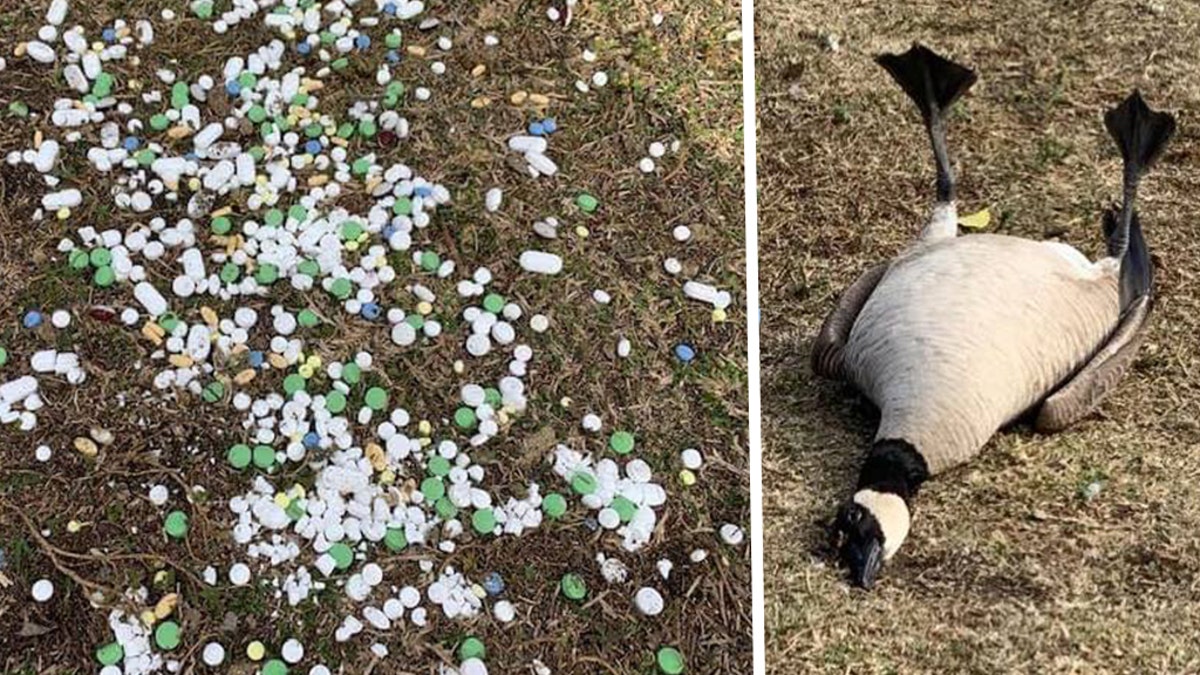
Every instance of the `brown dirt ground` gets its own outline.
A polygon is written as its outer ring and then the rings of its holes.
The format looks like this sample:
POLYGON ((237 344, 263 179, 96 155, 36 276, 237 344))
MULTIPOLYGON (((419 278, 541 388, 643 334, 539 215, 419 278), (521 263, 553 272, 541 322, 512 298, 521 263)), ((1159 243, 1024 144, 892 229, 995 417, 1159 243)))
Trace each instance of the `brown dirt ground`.
POLYGON ((763 355, 765 572, 768 662, 772 673, 1198 672, 1200 545, 1200 460, 1200 383, 1200 303, 1195 288, 1200 257, 1197 155, 1200 151, 1200 4, 1170 0, 910 2, 762 0, 756 4, 759 91, 760 223, 763 355), (931 482, 920 497, 913 533, 873 593, 851 591, 828 557, 827 525, 838 503, 848 495, 875 423, 871 409, 849 388, 812 379, 807 363, 811 339, 839 292, 870 264, 892 255, 912 240, 932 200, 932 160, 916 114, 872 58, 878 52, 903 50, 916 39, 979 70, 980 83, 958 108, 950 127, 951 152, 960 168, 962 210, 992 209, 994 231, 1069 242, 1092 256, 1101 251, 1099 212, 1119 195, 1120 160, 1102 127, 1102 112, 1139 86, 1153 106, 1176 112, 1181 130, 1141 192, 1141 210, 1156 263, 1160 296, 1148 343, 1123 387, 1076 429, 1048 438, 1021 428, 998 436, 975 463, 931 482), (1097 498, 1084 500, 1080 488, 1097 479, 1104 485, 1097 498))
MULTIPOLYGON (((555 481, 541 454, 547 437, 600 451, 602 439, 582 439, 578 421, 587 407, 637 433, 644 458, 669 478, 678 471, 678 452, 689 444, 704 449, 708 463, 690 490, 671 479, 659 534, 639 556, 621 556, 632 567, 631 585, 652 580, 655 560, 668 555, 677 562, 664 614, 652 620, 637 616, 628 599, 637 586, 604 592, 593 554, 619 552, 618 542, 590 534, 580 513, 517 540, 464 543, 450 561, 471 574, 500 570, 520 611, 516 624, 503 628, 488 617, 467 625, 434 620, 426 631, 394 630, 385 637, 394 657, 375 672, 396 672, 402 654, 412 671, 431 672, 469 631, 487 643, 492 673, 524 673, 537 657, 560 673, 648 673, 658 645, 677 644, 696 673, 746 673, 750 662, 750 553, 720 545, 715 530, 724 522, 749 522, 740 69, 737 3, 624 0, 581 4, 568 31, 544 18, 548 3, 505 0, 491 3, 428 2, 456 38, 447 75, 433 87, 435 101, 406 108, 415 136, 388 155, 451 187, 457 201, 428 228, 432 243, 467 270, 489 263, 500 285, 531 307, 548 311, 555 329, 535 342, 536 360, 530 371, 531 411, 481 458, 500 486, 555 481), (563 126, 551 145, 563 173, 556 181, 523 181, 508 164, 501 143, 534 116, 507 103, 517 90, 558 93, 550 110, 563 126), (556 213, 569 229, 586 221, 591 239, 563 244, 572 272, 553 285, 526 277, 511 285, 517 254, 532 242, 531 222, 556 213), (705 306, 686 300, 660 265, 666 255, 680 256, 686 270, 736 292, 728 322, 714 325, 705 306), (613 83, 593 96, 572 96, 573 82, 592 73, 578 54, 593 43, 613 83), (669 137, 685 141, 679 155, 665 158, 658 178, 642 176, 635 167, 650 141, 669 137), (586 606, 570 606, 556 593, 558 579, 569 569, 583 573, 594 592, 586 606), (483 191, 497 182, 508 185, 502 212, 483 219, 483 191), (587 220, 570 205, 583 188, 602 199, 599 213, 587 220), (691 367, 680 367, 669 350, 686 338, 701 354, 691 367), (678 223, 690 223, 696 238, 682 248, 669 235, 678 223), (628 360, 615 357, 616 335, 629 335, 636 348, 628 360), (588 297, 596 287, 612 293, 612 308, 598 308, 588 297), (682 564, 698 546, 711 552, 704 565, 682 564), (499 34, 502 47, 484 51, 483 32, 499 34), (486 94, 494 104, 476 111, 466 102, 486 94), (489 67, 484 79, 467 74, 479 62, 489 67), (662 28, 650 27, 654 10, 667 16, 662 28)), ((148 345, 135 332, 83 317, 91 304, 129 304, 129 288, 99 291, 71 272, 53 245, 78 223, 123 227, 129 220, 106 206, 82 159, 84 147, 72 148, 66 171, 93 193, 86 210, 65 224, 28 222, 41 190, 30 170, 0 170, 0 341, 12 356, 3 379, 28 371, 28 354, 48 344, 78 347, 91 373, 84 387, 45 383, 46 408, 35 433, 0 429, 0 546, 9 587, 0 589, 0 672, 13 673, 92 671, 94 646, 111 639, 103 612, 90 607, 77 581, 124 588, 169 573, 151 595, 180 590, 186 664, 193 663, 203 642, 215 638, 239 656, 251 638, 264 640, 272 654, 292 634, 344 672, 363 672, 369 660, 365 638, 337 646, 331 637, 342 592, 327 590, 319 605, 290 609, 264 589, 199 586, 195 578, 208 563, 223 571, 242 554, 228 536, 226 499, 245 490, 246 482, 219 459, 237 436, 231 406, 142 398, 153 374, 148 345), (186 505, 194 525, 185 546, 163 540, 160 513, 144 496, 151 483, 204 487, 208 494, 186 505), (67 331, 20 329, 21 312, 33 307, 74 309, 77 319, 67 331), (115 432, 117 443, 89 463, 70 449, 71 439, 100 424, 115 432), (45 575, 55 580, 56 597, 44 606, 29 601, 28 585, 45 575), (33 461, 33 448, 45 442, 56 451, 47 465, 33 461), (77 535, 65 533, 70 519, 87 524, 77 535), (46 545, 33 532, 42 528, 53 532, 46 545)), ((318 348, 326 358, 345 358, 367 342, 411 411, 444 418, 461 379, 449 370, 460 338, 447 335, 437 347, 399 357, 386 337, 344 317, 322 297, 312 301, 335 321, 318 348)), ((73 3, 69 23, 83 23, 93 35, 113 19, 155 16, 165 3, 186 17, 160 29, 152 55, 178 59, 184 74, 216 73, 228 53, 265 42, 263 29, 244 26, 218 38, 175 1, 73 3)), ((55 90, 50 69, 12 57, 0 78, 0 111, 19 98, 36 111, 49 110, 55 90)), ((0 50, 7 54, 40 26, 46 3, 0 3, 0 50)), ((352 66, 343 91, 327 91, 322 110, 344 114, 347 99, 376 91, 372 70, 383 51, 378 35, 373 60, 352 66)), ((5 117, 0 129, 0 151, 24 148, 45 121, 5 117)), ((128 96, 128 78, 151 80, 156 61, 143 51, 141 67, 121 70, 117 95, 128 96)), ((406 583, 417 569, 404 555, 383 560, 388 583, 406 583)), ((411 57, 395 72, 409 84, 432 81, 427 63, 411 57)), ((421 32, 405 29, 405 43, 431 46, 444 29, 421 32)))

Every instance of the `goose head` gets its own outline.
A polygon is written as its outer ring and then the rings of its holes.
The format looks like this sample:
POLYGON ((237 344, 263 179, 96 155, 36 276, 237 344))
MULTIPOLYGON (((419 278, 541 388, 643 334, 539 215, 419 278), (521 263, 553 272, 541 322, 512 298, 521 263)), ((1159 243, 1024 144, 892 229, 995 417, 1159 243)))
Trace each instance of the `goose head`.
POLYGON ((860 489, 839 510, 835 526, 840 540, 839 558, 849 571, 852 583, 867 590, 873 587, 885 561, 891 558, 901 546, 909 532, 911 517, 907 502, 898 494, 870 489, 860 489))

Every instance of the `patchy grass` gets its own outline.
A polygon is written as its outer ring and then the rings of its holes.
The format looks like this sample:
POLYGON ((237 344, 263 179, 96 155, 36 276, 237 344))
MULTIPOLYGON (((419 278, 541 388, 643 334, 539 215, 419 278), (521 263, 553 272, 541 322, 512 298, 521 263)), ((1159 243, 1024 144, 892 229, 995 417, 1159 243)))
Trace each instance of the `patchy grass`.
MULTIPOLYGON (((455 37, 445 77, 435 78, 420 58, 395 67, 398 79, 431 86, 433 101, 403 107, 414 134, 379 163, 401 160, 452 189, 454 203, 435 217, 428 239, 467 270, 486 264, 525 307, 551 316, 553 329, 533 343, 537 354, 527 379, 531 410, 484 453, 492 485, 554 484, 535 436, 600 451, 603 439, 583 437, 578 420, 587 409, 637 433, 644 458, 664 477, 670 497, 652 543, 637 555, 622 554, 617 541, 590 533, 579 513, 518 539, 462 542, 454 556, 434 556, 473 575, 501 571, 520 614, 506 627, 485 616, 467 626, 435 618, 425 630, 408 626, 375 636, 391 648, 388 673, 401 661, 413 672, 435 672, 468 631, 485 641, 494 673, 526 672, 535 658, 561 673, 649 673, 657 646, 677 644, 695 673, 746 673, 751 666, 749 551, 722 546, 714 534, 722 522, 749 523, 740 81, 737 5, 726 0, 582 2, 569 30, 545 20, 546 4, 504 0, 483 6, 435 1, 428 12, 444 23, 430 32, 405 29, 406 43, 431 47, 440 34, 455 37), (513 171, 501 144, 534 116, 507 103, 517 90, 552 93, 550 112, 562 125, 551 148, 563 171, 556 181, 533 181, 513 171), (515 260, 534 240, 531 223, 548 215, 591 229, 590 238, 563 243, 570 272, 553 282, 520 277, 515 260), (736 293, 728 322, 714 325, 705 306, 687 301, 661 264, 670 255, 683 261, 686 276, 699 275, 736 293), (635 614, 632 591, 656 578, 655 562, 666 556, 675 561, 664 614, 651 620, 635 614), (629 587, 604 589, 592 556, 598 551, 619 555, 631 568, 629 587), (585 96, 574 93, 574 81, 592 72, 579 53, 591 44, 613 80, 608 87, 585 96), (651 141, 678 137, 683 149, 664 159, 657 177, 642 176, 635 166, 651 141), (584 574, 595 594, 586 606, 567 605, 555 584, 568 569, 584 574), (683 488, 676 479, 680 449, 701 447, 708 461, 695 488, 683 488), (495 184, 506 186, 503 211, 484 217, 483 191, 495 184), (570 206, 578 190, 601 198, 599 214, 586 219, 570 206), (679 367, 669 350, 682 339, 694 343, 700 356, 692 367, 679 367), (670 229, 685 222, 696 235, 685 247, 672 240, 670 229), (635 343, 629 360, 614 355, 620 334, 635 343), (596 287, 614 296, 609 308, 590 302, 596 287), (697 547, 711 552, 703 565, 686 562, 697 547), (484 50, 485 33, 500 35, 500 47, 484 50), (474 110, 468 101, 486 94, 493 104, 474 110), (480 62, 489 68, 484 79, 469 74, 480 62), (651 26, 655 10, 666 16, 662 27, 651 26)), ((85 208, 63 223, 29 221, 44 190, 29 167, 0 167, 0 341, 12 356, 3 380, 28 372, 28 355, 51 344, 78 350, 90 375, 80 388, 43 378, 44 408, 34 433, 0 429, 0 570, 13 584, 0 588, 0 671, 63 672, 92 667, 94 646, 112 639, 104 611, 89 604, 88 589, 147 584, 153 597, 178 589, 184 643, 177 652, 190 667, 205 641, 218 638, 237 659, 254 638, 276 650, 285 637, 299 637, 311 653, 355 673, 372 667, 366 636, 338 645, 331 632, 350 607, 336 586, 292 609, 269 587, 230 588, 223 580, 229 564, 246 556, 230 537, 227 500, 249 486, 220 459, 242 431, 232 407, 146 395, 158 366, 137 332, 87 317, 93 304, 131 305, 129 287, 99 291, 68 269, 55 244, 83 224, 123 228, 137 219, 110 206, 103 180, 81 159, 87 144, 70 145, 62 173, 87 193, 85 208), (193 493, 187 543, 170 543, 160 533, 163 513, 144 497, 154 482, 193 493), (27 307, 72 309, 76 319, 66 331, 21 329, 20 316, 27 307), (118 440, 91 462, 71 450, 71 441, 95 425, 110 429, 118 440), (29 601, 28 586, 43 576, 55 581, 56 596, 43 606, 29 601), (222 574, 219 586, 206 587, 197 576, 210 563, 222 574), (50 463, 34 462, 33 449, 43 443, 55 450, 50 463), (84 524, 78 534, 66 532, 71 520, 84 524)), ((119 97, 132 77, 151 84, 154 68, 168 64, 186 75, 218 74, 224 58, 264 43, 270 34, 250 23, 217 37, 179 2, 73 3, 67 25, 82 24, 93 34, 116 18, 155 18, 158 42, 119 70, 119 97), (171 25, 156 19, 164 3, 181 14, 171 25)), ((418 418, 444 418, 461 379, 450 368, 462 347, 451 319, 439 347, 404 353, 315 293, 305 300, 333 323, 318 339, 318 352, 335 359, 369 347, 382 367, 376 370, 418 418)), ((50 69, 10 55, 14 44, 35 35, 46 3, 0 8, 0 47, 11 58, 0 78, 0 112, 17 99, 43 115, 57 97, 60 77, 50 69)), ((362 60, 325 93, 322 110, 342 114, 350 100, 375 92, 372 60, 362 60)), ((416 582, 419 551, 387 556, 380 547, 375 554, 389 584, 416 582)), ((24 150, 47 121, 6 118, 0 129, 0 150, 24 150)), ((166 264, 149 268, 162 289, 173 270, 166 264)))
POLYGON ((761 278, 763 313, 765 570, 768 661, 770 672, 1193 672, 1199 667, 1192 637, 1200 626, 1195 580, 1200 570, 1198 472, 1200 394, 1200 302, 1196 294, 1200 129, 1200 62, 1194 46, 1200 11, 1193 3, 1132 1, 1054 2, 901 3, 764 0, 756 4, 760 114, 761 278), (912 106, 871 58, 879 52, 903 50, 916 39, 979 70, 980 82, 961 104, 949 128, 951 155, 960 169, 962 210, 993 209, 997 231, 1036 238, 1055 236, 1094 256, 1101 252, 1100 208, 1119 198, 1120 160, 1102 125, 1102 113, 1138 86, 1154 106, 1177 113, 1181 131, 1141 191, 1140 204, 1156 266, 1160 297, 1147 345, 1123 386, 1092 417, 1065 433, 1046 438, 1021 428, 999 435, 975 463, 931 482, 920 496, 912 534, 873 593, 852 592, 831 562, 826 529, 838 504, 849 494, 876 422, 870 409, 850 388, 812 379, 807 362, 810 341, 840 292, 868 265, 893 255, 914 239, 933 197, 932 157, 912 106), (1102 479, 1100 494, 1085 501, 1080 488, 1102 479))

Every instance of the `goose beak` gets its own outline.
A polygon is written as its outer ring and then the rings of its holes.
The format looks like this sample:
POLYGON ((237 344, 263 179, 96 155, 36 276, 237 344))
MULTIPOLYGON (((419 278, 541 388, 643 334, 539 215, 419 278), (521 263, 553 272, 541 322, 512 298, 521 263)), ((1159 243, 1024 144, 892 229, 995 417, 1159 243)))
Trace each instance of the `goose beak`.
POLYGON ((859 546, 855 546, 848 556, 851 578, 854 584, 866 590, 873 588, 882 566, 883 558, 883 551, 880 543, 875 537, 865 541, 859 546))

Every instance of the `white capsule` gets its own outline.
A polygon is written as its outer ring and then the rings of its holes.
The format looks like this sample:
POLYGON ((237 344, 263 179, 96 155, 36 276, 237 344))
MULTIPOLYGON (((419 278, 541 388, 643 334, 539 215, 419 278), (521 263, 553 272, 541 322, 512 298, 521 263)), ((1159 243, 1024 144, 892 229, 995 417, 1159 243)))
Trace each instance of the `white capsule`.
POLYGON ((519 262, 520 266, 526 271, 535 273, 553 275, 557 274, 562 271, 563 261, 561 257, 557 255, 545 252, 532 250, 527 250, 520 255, 519 262))
POLYGON ((500 188, 494 187, 487 191, 485 198, 485 207, 488 212, 495 212, 499 210, 502 204, 503 196, 503 192, 500 188))

